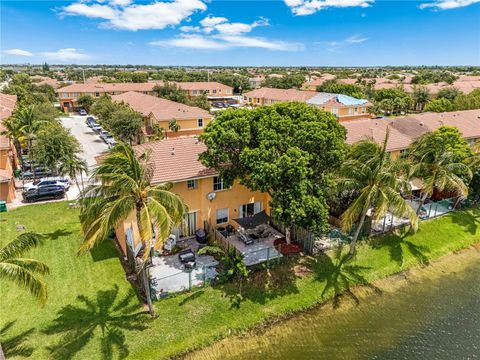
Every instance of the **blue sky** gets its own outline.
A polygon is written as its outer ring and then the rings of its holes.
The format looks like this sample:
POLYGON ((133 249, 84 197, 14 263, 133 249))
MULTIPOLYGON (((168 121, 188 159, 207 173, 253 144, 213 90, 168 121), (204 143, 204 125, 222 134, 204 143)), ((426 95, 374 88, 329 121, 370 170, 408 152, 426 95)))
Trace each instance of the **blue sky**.
POLYGON ((53 63, 102 64, 198 65, 303 66, 444 65, 480 65, 480 0, 435 0, 415 1, 351 0, 222 1, 188 0, 159 1, 149 0, 103 0, 47 1, 1 0, 1 63, 53 63))

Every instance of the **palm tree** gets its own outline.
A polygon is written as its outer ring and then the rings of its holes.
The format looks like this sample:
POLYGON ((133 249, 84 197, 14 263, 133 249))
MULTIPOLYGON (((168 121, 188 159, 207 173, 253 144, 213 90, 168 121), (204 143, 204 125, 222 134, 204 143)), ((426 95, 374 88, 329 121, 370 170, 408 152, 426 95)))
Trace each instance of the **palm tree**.
POLYGON ((428 89, 424 86, 414 86, 413 92, 412 96, 414 101, 414 110, 418 111, 422 111, 426 104, 428 103, 429 99, 429 93, 428 89))
POLYGON ((441 140, 432 133, 427 133, 414 142, 409 151, 409 158, 413 165, 412 170, 413 176, 422 180, 423 184, 421 200, 416 212, 419 213, 427 198, 432 196, 435 191, 441 192, 446 191, 454 193, 460 197, 466 197, 468 194, 468 187, 465 183, 463 177, 471 179, 473 175, 469 166, 461 162, 457 162, 455 154, 449 151, 441 144, 441 140))
MULTIPOLYGON (((146 279, 144 266, 152 248, 157 249, 161 247, 164 240, 169 236, 174 225, 180 224, 186 211, 186 206, 179 196, 169 191, 171 185, 151 185, 153 171, 149 159, 150 153, 137 154, 128 144, 121 143, 112 149, 100 165, 95 168, 92 174, 93 184, 85 189, 84 196, 81 200, 81 211, 80 218, 84 234, 84 241, 79 251, 89 251, 93 246, 106 238, 111 230, 133 213, 135 214, 141 242, 144 248, 143 263, 141 267, 145 273, 140 277, 146 279)), ((154 311, 149 295, 149 283, 143 280, 149 310, 153 317, 154 311)))
POLYGON ((39 261, 32 259, 19 257, 29 250, 40 245, 43 240, 43 235, 36 233, 28 232, 20 235, 13 241, 9 243, 4 247, 0 249, 0 278, 9 279, 21 287, 27 288, 33 296, 37 298, 43 305, 47 298, 47 285, 39 275, 44 275, 49 274, 49 269, 47 265, 39 261))
POLYGON ((367 215, 370 211, 373 220, 378 220, 385 216, 387 212, 391 212, 394 216, 402 217, 407 216, 412 226, 417 227, 417 216, 400 193, 410 191, 405 163, 401 160, 393 161, 386 149, 389 135, 388 129, 382 147, 372 140, 363 140, 353 145, 350 155, 341 170, 341 176, 339 184, 341 190, 358 190, 358 196, 341 216, 342 227, 344 231, 350 232, 352 228, 356 226, 350 246, 350 255, 355 254, 356 243, 365 221, 367 215))
POLYGON ((20 158, 20 161, 22 161, 22 150, 21 143, 25 140, 23 132, 21 123, 19 123, 15 117, 10 117, 3 121, 3 126, 4 130, 0 132, 0 134, 9 137, 12 141, 15 148, 17 154, 20 158))
POLYGON ((67 175, 74 180, 79 192, 81 198, 84 189, 83 174, 88 175, 88 166, 85 160, 81 159, 76 155, 74 155, 71 157, 64 158, 59 167, 59 173, 67 175), (79 175, 81 179, 81 189, 78 180, 79 175))
POLYGON ((180 130, 180 125, 179 125, 177 120, 175 119, 173 119, 169 121, 168 127, 171 131, 176 133, 177 132, 180 130))
POLYGON ((27 146, 27 153, 30 161, 31 159, 31 149, 33 141, 36 137, 42 125, 48 122, 46 121, 37 119, 35 113, 35 105, 29 105, 31 106, 21 108, 15 112, 13 116, 16 123, 17 121, 17 125, 22 138, 26 140, 27 146))

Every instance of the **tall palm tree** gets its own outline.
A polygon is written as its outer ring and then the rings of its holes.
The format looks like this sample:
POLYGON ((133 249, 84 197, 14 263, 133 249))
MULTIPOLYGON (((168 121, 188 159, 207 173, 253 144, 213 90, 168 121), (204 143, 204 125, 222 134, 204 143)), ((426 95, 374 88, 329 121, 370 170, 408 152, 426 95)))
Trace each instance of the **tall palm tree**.
POLYGON ((339 185, 341 190, 357 190, 359 195, 341 216, 342 227, 344 231, 350 232, 355 224, 356 226, 350 246, 350 255, 355 254, 356 244, 368 213, 371 212, 372 220, 379 220, 389 212, 395 216, 402 217, 407 216, 413 226, 417 227, 417 216, 401 194, 410 191, 407 173, 404 162, 400 160, 392 160, 386 149, 389 135, 388 129, 383 145, 379 145, 372 140, 363 140, 353 145, 349 157, 342 167, 339 185))
POLYGON ((15 120, 18 124, 20 131, 27 144, 27 153, 30 159, 30 152, 32 145, 33 141, 36 137, 42 125, 44 125, 48 121, 38 119, 35 114, 35 105, 31 105, 26 107, 22 107, 15 112, 13 116, 15 120))
MULTIPOLYGON (((152 248, 156 249, 160 248, 164 240, 169 236, 174 225, 180 224, 186 211, 186 206, 179 196, 169 191, 170 185, 155 185, 151 184, 153 169, 149 160, 150 153, 137 154, 128 144, 121 143, 112 149, 100 165, 95 168, 92 174, 92 183, 97 184, 86 188, 83 199, 81 199, 81 213, 80 218, 84 234, 84 241, 79 251, 88 251, 96 244, 106 238, 111 230, 133 213, 135 214, 141 242, 144 247, 143 266, 148 257, 152 248)), ((143 281, 150 313, 154 316, 154 308, 148 295, 149 290, 147 281, 143 281)), ((141 278, 146 278, 145 272, 141 278)))
POLYGON ((81 159, 76 155, 71 156, 73 157, 68 157, 63 159, 59 167, 59 173, 62 174, 67 175, 74 180, 77 187, 79 191, 80 198, 85 189, 84 188, 83 174, 86 174, 88 177, 88 166, 85 160, 81 159), (79 175, 81 179, 81 189, 78 180, 79 175))
POLYGON ((432 133, 427 133, 415 141, 412 145, 409 151, 409 158, 412 163, 412 174, 423 181, 422 196, 416 212, 419 213, 427 198, 432 196, 435 191, 441 192, 446 191, 454 193, 459 197, 466 197, 468 194, 468 187, 464 181, 464 177, 471 179, 473 175, 471 169, 465 163, 457 162, 455 154, 449 151, 442 145, 440 140, 432 133))
POLYGON ((28 232, 20 235, 14 240, 1 249, 0 247, 0 277, 12 281, 21 287, 28 289, 32 295, 38 299, 43 305, 47 298, 47 285, 39 275, 44 275, 49 274, 49 269, 47 265, 39 261, 33 259, 19 257, 29 250, 40 245, 43 240, 43 235, 36 233, 28 232))

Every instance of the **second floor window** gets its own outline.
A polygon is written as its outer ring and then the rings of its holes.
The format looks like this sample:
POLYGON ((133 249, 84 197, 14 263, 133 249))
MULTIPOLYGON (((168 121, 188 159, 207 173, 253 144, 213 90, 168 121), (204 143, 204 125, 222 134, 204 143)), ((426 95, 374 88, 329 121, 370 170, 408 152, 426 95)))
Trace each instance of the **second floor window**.
POLYGON ((198 180, 188 180, 187 183, 187 189, 191 190, 199 188, 198 187, 198 180))
POLYGON ((224 185, 223 180, 221 177, 215 176, 213 179, 213 190, 215 191, 219 191, 225 189, 224 185))
POLYGON ((201 118, 197 120, 198 126, 199 127, 203 127, 203 118, 202 120, 201 118))

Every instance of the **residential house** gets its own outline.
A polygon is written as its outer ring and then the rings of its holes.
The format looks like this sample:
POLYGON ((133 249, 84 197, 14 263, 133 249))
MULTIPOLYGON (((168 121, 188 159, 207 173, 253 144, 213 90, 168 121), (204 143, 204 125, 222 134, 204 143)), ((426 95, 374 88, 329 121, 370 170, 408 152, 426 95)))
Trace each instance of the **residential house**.
MULTIPOLYGON (((214 170, 206 167, 198 160, 199 155, 206 150, 206 146, 195 137, 185 137, 147 143, 134 147, 139 155, 147 150, 151 151, 151 160, 153 164, 154 171, 152 179, 152 184, 162 184, 173 183, 171 191, 181 196, 188 207, 188 212, 185 217, 185 228, 179 227, 173 231, 178 237, 194 235, 197 229, 211 229, 218 226, 234 225, 233 219, 246 217, 260 212, 265 209, 268 213, 268 194, 259 192, 254 192, 237 182, 230 187, 226 187, 222 180, 214 170)), ((115 228, 116 234, 123 251, 126 252, 126 234, 131 228, 134 234, 139 234, 134 213, 124 222, 115 228)), ((138 241, 138 235, 133 238, 138 241)))
POLYGON ((425 133, 433 131, 442 126, 453 126, 459 129, 465 139, 472 145, 480 141, 480 110, 467 110, 442 113, 424 113, 402 117, 388 118, 365 118, 343 123, 347 131, 347 143, 351 144, 366 138, 374 139, 379 144, 383 143, 388 128, 390 132, 389 140, 387 144, 387 149, 395 159, 403 152, 419 137, 425 133))
MULTIPOLYGON (((13 171, 17 165, 17 160, 15 148, 11 140, 6 135, 0 135, 0 201, 5 201, 9 204, 15 197, 15 188, 14 175, 13 171)), ((12 115, 14 109, 17 101, 16 95, 9 95, 0 93, 0 132, 4 131, 3 121, 12 115)))
POLYGON ((341 94, 323 93, 314 91, 290 89, 280 89, 263 87, 243 94, 243 101, 252 106, 268 105, 279 102, 287 102, 294 101, 303 102, 317 107, 325 111, 332 113, 342 121, 352 120, 361 117, 366 117, 370 103, 364 99, 358 99, 345 95, 341 94))
POLYGON ((153 95, 153 88, 157 85, 162 85, 162 82, 150 82, 146 83, 79 83, 68 85, 57 90, 61 106, 65 112, 73 111, 77 107, 76 102, 81 95, 89 95, 94 98, 98 98, 104 94, 117 95, 127 92, 134 91, 145 94, 153 95))
POLYGON ((195 135, 202 133, 204 129, 212 119, 212 115, 207 111, 200 108, 187 105, 150 95, 148 95, 133 91, 131 91, 118 95, 112 96, 112 100, 118 102, 123 102, 129 105, 130 107, 144 116, 144 122, 143 133, 146 138, 142 140, 147 140, 149 136, 153 135, 153 124, 158 124, 165 132, 167 138, 195 135), (169 129, 169 122, 175 119, 180 127, 179 132, 174 132, 169 129))
MULTIPOLYGON (((104 94, 117 95, 127 92, 133 91, 149 95, 154 95, 153 89, 157 85, 161 86, 165 83, 161 81, 151 81, 153 82, 139 83, 82 83, 72 84, 57 90, 61 106, 65 112, 73 111, 76 107, 76 101, 82 95, 89 95, 96 99, 104 94)), ((193 98, 202 94, 205 94, 209 100, 214 101, 225 99, 234 99, 233 91, 232 87, 215 82, 170 82, 170 84, 175 84, 186 93, 189 98, 193 98)))
POLYGON ((263 75, 257 75, 257 76, 250 78, 249 79, 249 84, 252 89, 257 89, 261 87, 261 85, 265 80, 265 76, 263 75))

